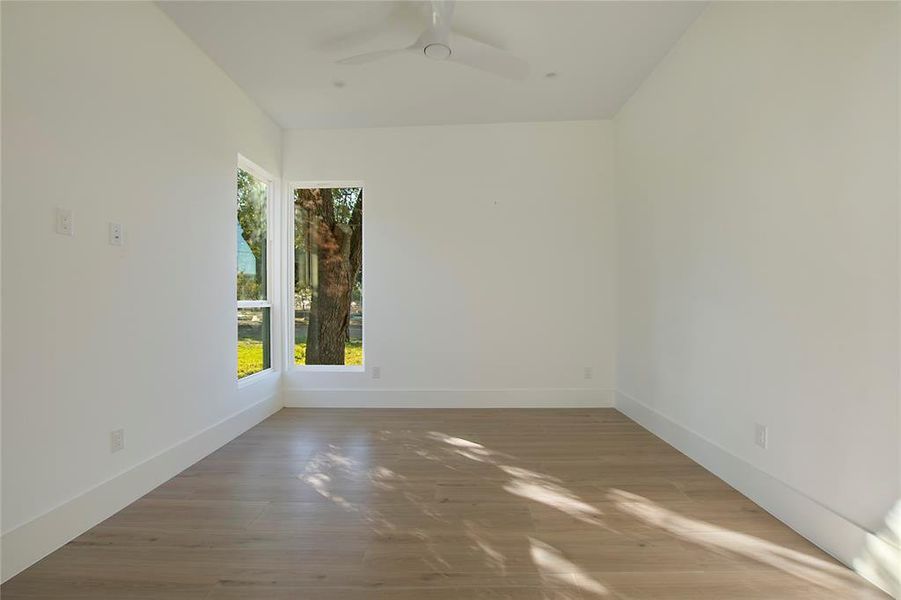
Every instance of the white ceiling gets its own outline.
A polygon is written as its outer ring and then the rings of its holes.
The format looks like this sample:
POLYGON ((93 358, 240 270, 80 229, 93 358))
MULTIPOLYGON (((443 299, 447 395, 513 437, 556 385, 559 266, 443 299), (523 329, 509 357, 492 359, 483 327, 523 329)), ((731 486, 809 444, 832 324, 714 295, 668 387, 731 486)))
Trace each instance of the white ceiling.
POLYGON ((411 53, 364 65, 336 65, 335 60, 358 53, 409 45, 425 27, 429 9, 421 2, 189 1, 160 1, 159 6, 284 128, 358 127, 590 119, 612 117, 704 8, 701 2, 458 1, 453 21, 455 30, 512 52, 528 60, 533 68, 525 81, 508 81, 458 64, 432 61, 411 53))

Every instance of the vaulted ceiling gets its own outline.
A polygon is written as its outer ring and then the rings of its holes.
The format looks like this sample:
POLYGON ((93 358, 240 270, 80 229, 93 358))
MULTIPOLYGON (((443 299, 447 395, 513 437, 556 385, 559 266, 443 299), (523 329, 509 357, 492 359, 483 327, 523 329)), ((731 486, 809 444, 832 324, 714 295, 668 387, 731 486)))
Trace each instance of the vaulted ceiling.
POLYGON ((338 59, 367 51, 406 46, 425 28, 431 12, 427 3, 370 1, 284 2, 165 1, 158 5, 284 128, 358 127, 587 119, 612 117, 706 6, 700 2, 461 1, 456 4, 453 27, 461 33, 517 54, 529 62, 532 70, 524 81, 510 81, 454 63, 433 61, 411 52, 364 65, 336 65, 338 59))

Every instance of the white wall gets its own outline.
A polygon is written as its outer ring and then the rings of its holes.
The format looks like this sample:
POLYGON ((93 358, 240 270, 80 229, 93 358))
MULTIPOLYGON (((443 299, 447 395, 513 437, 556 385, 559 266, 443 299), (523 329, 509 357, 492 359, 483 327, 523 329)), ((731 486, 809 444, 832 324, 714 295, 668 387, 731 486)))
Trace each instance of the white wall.
MULTIPOLYGON (((619 340, 617 379, 623 406, 711 443, 735 458, 776 478, 786 493, 790 491, 864 529, 875 530, 899 493, 898 336, 898 6, 894 3, 713 3, 616 117, 619 340), (754 423, 769 425, 769 449, 754 446, 754 423)), ((829 531, 810 532, 822 544, 829 531)))
POLYGON ((4 578, 186 466, 276 405, 277 378, 238 391, 235 379, 235 171, 238 152, 278 175, 280 164, 280 131, 164 14, 151 3, 28 3, 2 3, 3 172, 2 241, 3 298, 2 517, 4 578), (67 238, 54 233, 54 207, 73 209, 76 235, 67 238), (269 407, 226 429, 210 427, 262 401, 269 407), (107 222, 125 225, 126 246, 107 245, 107 222), (109 433, 124 427, 127 449, 111 455, 109 433), (95 487, 138 465, 129 477, 95 487))
MULTIPOLYGON (((283 380, 287 403, 301 405, 598 405, 617 387, 624 407, 638 407, 753 467, 854 524, 875 530, 898 493, 898 69, 896 7, 889 4, 726 4, 712 5, 616 118, 618 214, 614 214, 613 128, 608 121, 287 132, 284 142, 284 180, 364 179, 366 186, 366 364, 365 373, 289 372, 283 380), (768 451, 752 445, 755 421, 771 427, 768 451)), ((239 391, 234 380, 234 168, 238 152, 279 176, 280 130, 153 5, 140 3, 4 3, 2 8, 3 168, 2 244, 3 296, 2 522, 4 579, 213 448, 278 405, 276 376, 239 391), (70 239, 53 233, 53 209, 59 205, 74 210, 76 235, 70 239), (127 245, 121 249, 106 244, 108 220, 125 224, 127 245), (127 450, 109 454, 109 430, 126 428, 127 450)))
POLYGON ((612 136, 608 121, 285 132, 284 177, 286 181, 361 180, 365 182, 364 276, 366 373, 289 372, 285 379, 287 404, 472 406, 537 404, 553 406, 608 403, 613 385, 614 328, 612 318, 613 285, 612 136), (371 366, 381 366, 382 378, 371 379, 371 366), (593 368, 593 379, 584 379, 584 367, 593 368))

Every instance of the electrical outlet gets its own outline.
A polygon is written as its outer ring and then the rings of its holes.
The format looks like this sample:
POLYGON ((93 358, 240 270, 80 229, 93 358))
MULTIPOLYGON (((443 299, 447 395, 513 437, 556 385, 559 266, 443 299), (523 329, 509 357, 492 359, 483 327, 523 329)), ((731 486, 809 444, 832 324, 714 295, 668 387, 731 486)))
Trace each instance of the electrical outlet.
POLYGON ((755 426, 755 444, 764 449, 766 449, 768 444, 768 426, 757 423, 755 426))
POLYGON ((593 371, 592 367, 588 366, 587 366, 585 367, 584 368, 584 379, 588 380, 592 379, 593 375, 593 371))
POLYGON ((72 236, 74 235, 74 230, 73 215, 71 209, 57 208, 55 215, 55 224, 56 233, 61 235, 72 236))
POLYGON ((115 245, 120 246, 124 244, 123 235, 123 229, 121 224, 109 222, 109 245, 115 245))
POLYGON ((124 429, 119 429, 111 431, 110 436, 110 442, 111 452, 114 453, 123 450, 125 446, 124 435, 124 429))
POLYGON ((380 379, 381 377, 381 367, 379 366, 374 366, 372 369, 372 378, 375 379, 380 379))

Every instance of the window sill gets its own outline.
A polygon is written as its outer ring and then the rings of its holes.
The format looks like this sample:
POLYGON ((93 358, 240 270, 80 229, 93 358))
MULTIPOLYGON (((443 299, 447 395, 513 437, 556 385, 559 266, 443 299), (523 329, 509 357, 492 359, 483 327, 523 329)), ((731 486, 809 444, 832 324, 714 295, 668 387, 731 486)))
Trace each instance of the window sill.
POLYGON ((269 379, 272 374, 276 373, 274 369, 270 367, 262 371, 244 377, 237 380, 237 387, 240 389, 261 381, 269 379))
POLYGON ((294 364, 292 370, 298 372, 326 372, 349 373, 365 373, 365 365, 316 365, 294 364))

